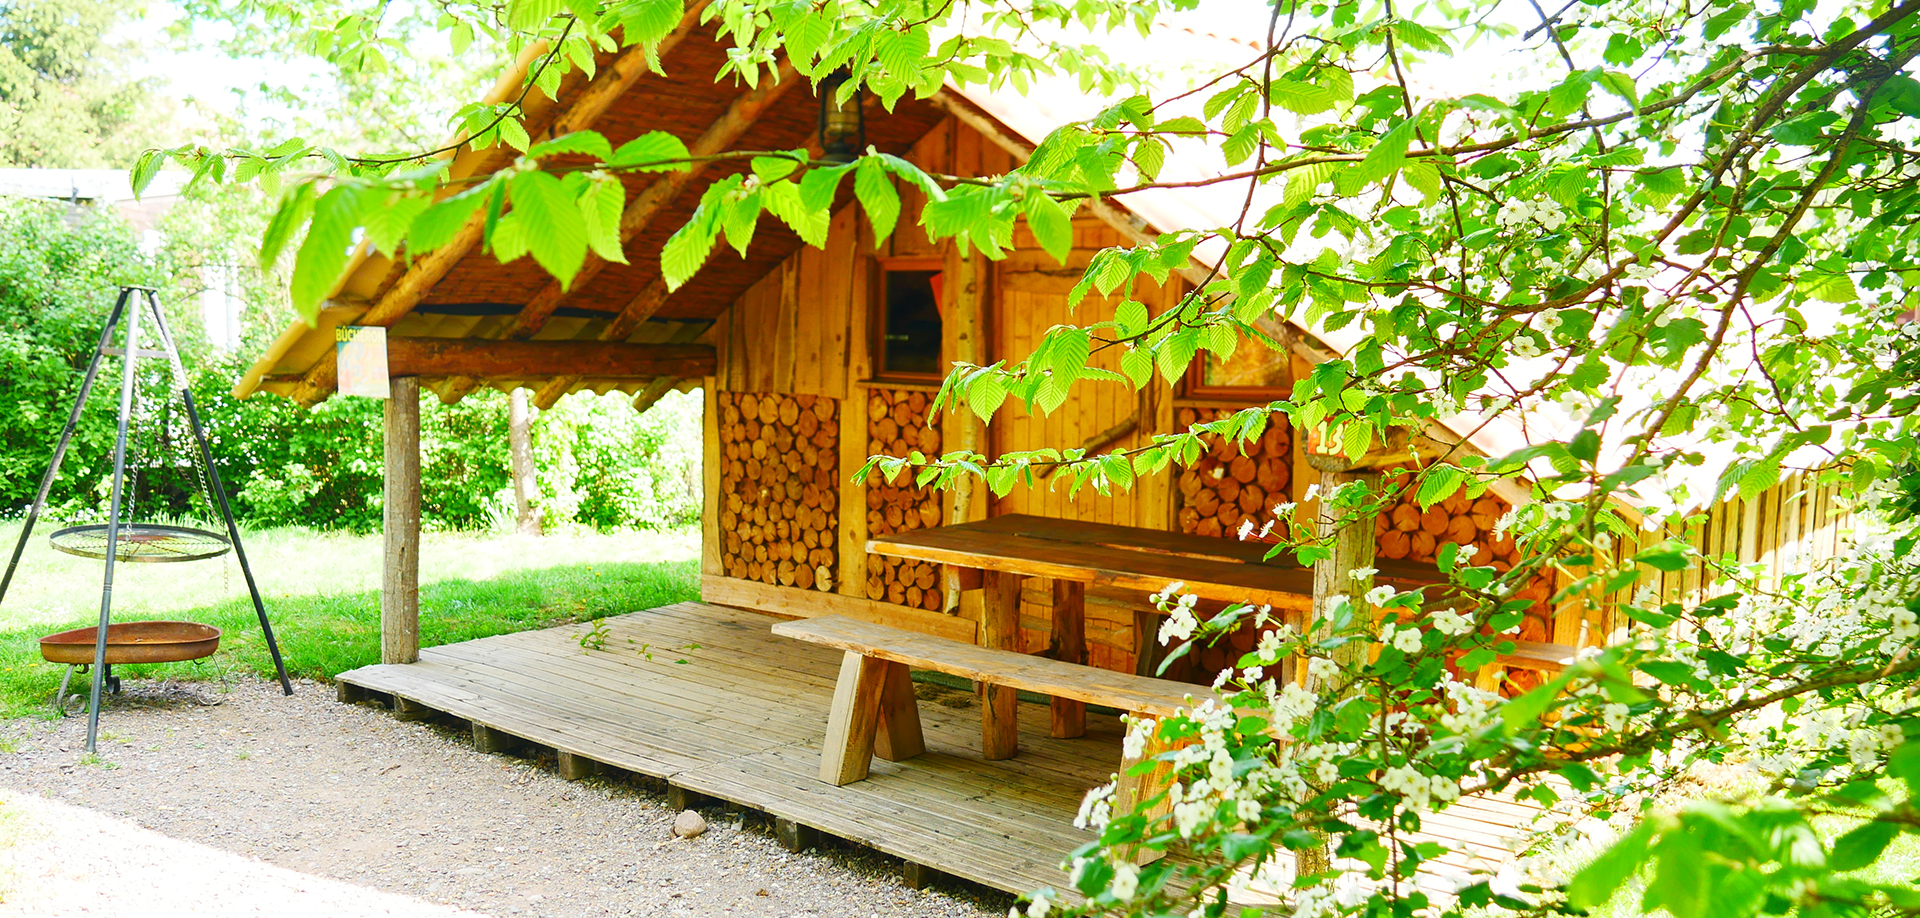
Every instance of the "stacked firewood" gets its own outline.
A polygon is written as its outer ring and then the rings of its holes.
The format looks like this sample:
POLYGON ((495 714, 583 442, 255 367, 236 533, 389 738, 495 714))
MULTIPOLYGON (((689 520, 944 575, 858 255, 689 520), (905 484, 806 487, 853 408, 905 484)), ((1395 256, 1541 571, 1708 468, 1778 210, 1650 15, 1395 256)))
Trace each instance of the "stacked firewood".
MULTIPOLYGON (((1242 445, 1224 437, 1208 436, 1208 449, 1193 466, 1182 471, 1178 478, 1178 525, 1182 533, 1219 537, 1236 537, 1244 522, 1250 521, 1256 531, 1273 519, 1273 506, 1291 501, 1288 490, 1292 468, 1292 437, 1284 416, 1277 415, 1258 441, 1242 445)), ((1196 423, 1217 420, 1232 413, 1232 409, 1181 408, 1175 417, 1182 430, 1196 423)))
POLYGON ((722 446, 721 497, 722 560, 728 576, 784 586, 831 591, 836 574, 838 429, 836 400, 819 396, 719 392, 719 433, 722 446))
MULTIPOLYGON (((929 412, 931 400, 925 391, 870 389, 867 407, 868 454, 905 457, 916 450, 928 456, 938 456, 942 448, 938 414, 929 412)), ((868 534, 878 536, 942 525, 943 511, 940 493, 932 488, 915 487, 911 470, 902 470, 894 481, 885 480, 878 470, 871 471, 865 484, 868 534)), ((869 553, 866 590, 868 598, 935 611, 941 609, 944 597, 937 565, 869 553)))
MULTIPOLYGON (((1511 510, 1511 503, 1490 493, 1471 499, 1461 491, 1423 511, 1416 500, 1417 488, 1409 486, 1396 503, 1376 519, 1376 553, 1380 559, 1434 564, 1439 547, 1449 542, 1476 549, 1471 563, 1507 570, 1516 558, 1517 546, 1510 534, 1496 534, 1497 522, 1511 510)), ((1522 640, 1545 642, 1552 641, 1551 578, 1543 575, 1516 593, 1516 597, 1534 601, 1517 636, 1522 640)), ((1389 473, 1389 479, 1412 474, 1404 469, 1389 473)))

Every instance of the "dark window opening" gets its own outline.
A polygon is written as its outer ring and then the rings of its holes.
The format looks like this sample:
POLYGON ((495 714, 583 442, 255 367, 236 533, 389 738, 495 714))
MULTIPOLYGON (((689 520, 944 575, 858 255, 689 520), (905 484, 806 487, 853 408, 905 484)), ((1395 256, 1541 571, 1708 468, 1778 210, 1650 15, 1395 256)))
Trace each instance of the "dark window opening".
MULTIPOLYGON (((1187 395, 1194 397, 1286 396, 1291 390, 1291 356, 1284 348, 1277 349, 1266 342, 1243 334, 1232 355, 1224 360, 1206 351, 1189 371, 1187 395)), ((1276 344, 1285 342, 1289 333, 1285 321, 1276 316, 1266 315, 1254 322, 1255 327, 1276 344)))
POLYGON ((927 270, 889 270, 884 272, 884 301, 881 309, 879 370, 882 375, 907 376, 938 376, 946 370, 941 361, 942 322, 938 307, 942 272, 927 270))

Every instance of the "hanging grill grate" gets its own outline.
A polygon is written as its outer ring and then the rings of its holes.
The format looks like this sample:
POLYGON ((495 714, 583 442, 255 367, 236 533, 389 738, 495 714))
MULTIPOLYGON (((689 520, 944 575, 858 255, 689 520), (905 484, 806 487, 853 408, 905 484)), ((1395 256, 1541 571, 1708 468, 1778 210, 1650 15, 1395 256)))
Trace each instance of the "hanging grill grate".
MULTIPOLYGON (((123 562, 146 563, 186 562, 216 557, 231 551, 231 544, 226 536, 209 531, 187 527, 145 523, 133 523, 120 525, 117 541, 116 559, 123 562)), ((65 553, 91 559, 106 559, 108 550, 109 526, 104 523, 61 528, 48 536, 53 548, 65 553)))

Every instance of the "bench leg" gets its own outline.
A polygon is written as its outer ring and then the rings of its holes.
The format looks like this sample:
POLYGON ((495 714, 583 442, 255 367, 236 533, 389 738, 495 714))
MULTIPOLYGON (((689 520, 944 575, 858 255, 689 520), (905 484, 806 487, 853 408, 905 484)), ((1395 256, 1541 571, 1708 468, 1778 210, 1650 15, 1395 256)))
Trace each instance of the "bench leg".
MULTIPOLYGON (((995 649, 1020 651, 1019 606, 1020 576, 1008 573, 988 570, 983 577, 983 614, 981 626, 981 645, 995 649)), ((982 683, 981 696, 983 736, 982 753, 986 760, 1001 760, 1013 757, 1017 752, 1017 692, 1012 687, 982 683)))
MULTIPOLYGON (((1147 742, 1139 759, 1123 759, 1114 797, 1111 805, 1115 816, 1133 812, 1136 806, 1166 790, 1173 770, 1169 763, 1161 762, 1142 775, 1133 775, 1129 773, 1134 765, 1168 750, 1169 745, 1156 737, 1147 742)), ((1164 852, 1142 847, 1133 847, 1119 851, 1121 856, 1137 864, 1148 863, 1163 856, 1164 852)), ((1163 799, 1142 814, 1150 819, 1166 815, 1172 807, 1163 799)), ((1145 715, 1135 714, 1134 719, 1140 719, 1145 715)))
POLYGON ((883 691, 888 670, 888 662, 867 657, 849 650, 844 656, 830 712, 827 732, 824 742, 820 776, 823 781, 838 786, 867 778, 870 768, 883 691))
MULTIPOLYGON (((1051 655, 1056 661, 1087 665, 1087 651, 1084 620, 1085 585, 1077 581, 1055 580, 1053 586, 1051 655)), ((1058 738, 1075 738, 1085 735, 1085 702, 1055 697, 1051 701, 1051 736, 1058 738)))
POLYGON ((901 761, 923 754, 925 747, 915 693, 908 665, 886 661, 878 715, 878 726, 874 743, 874 754, 889 761, 901 761))

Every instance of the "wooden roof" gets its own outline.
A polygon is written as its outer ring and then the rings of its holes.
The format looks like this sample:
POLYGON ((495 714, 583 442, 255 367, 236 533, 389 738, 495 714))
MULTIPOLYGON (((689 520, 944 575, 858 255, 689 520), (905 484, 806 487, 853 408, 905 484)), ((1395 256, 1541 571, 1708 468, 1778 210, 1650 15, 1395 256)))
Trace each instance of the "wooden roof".
MULTIPOLYGON (((241 398, 263 389, 313 404, 333 394, 333 328, 353 324, 386 324, 390 337, 612 341, 640 346, 690 343, 741 294, 804 243, 778 220, 762 220, 745 258, 722 243, 694 279, 635 316, 620 317, 640 293, 660 287, 659 253, 669 236, 690 218, 706 185, 748 167, 743 163, 716 163, 688 182, 684 173, 635 173, 624 176, 630 213, 651 187, 660 204, 623 247, 629 264, 608 263, 559 297, 551 317, 514 321, 553 281, 529 256, 504 265, 477 246, 435 255, 459 256, 430 277, 432 254, 411 266, 361 252, 314 327, 295 321, 234 388, 241 398)), ((629 83, 596 116, 580 111, 623 76, 616 69, 641 63, 636 48, 603 57, 593 79, 574 72, 551 101, 530 94, 525 118, 536 139, 591 127, 618 145, 650 131, 665 130, 692 146, 744 105, 749 114, 722 149, 758 150, 809 147, 815 143, 818 100, 808 80, 790 74, 775 88, 763 74, 759 95, 736 79, 714 80, 726 57, 712 24, 696 25, 697 5, 661 57, 661 72, 624 77, 629 83)), ((423 377, 423 382, 451 402, 478 384, 504 389, 533 386, 547 404, 569 390, 644 392, 651 377, 602 375, 561 379, 489 375, 483 378, 423 377)), ((905 98, 890 113, 868 98, 867 142, 882 151, 901 155, 948 114, 933 103, 905 98)), ((457 177, 484 174, 512 163, 512 152, 462 150, 449 170, 457 177)), ((519 95, 517 76, 533 59, 530 55, 489 97, 497 102, 519 95)))

